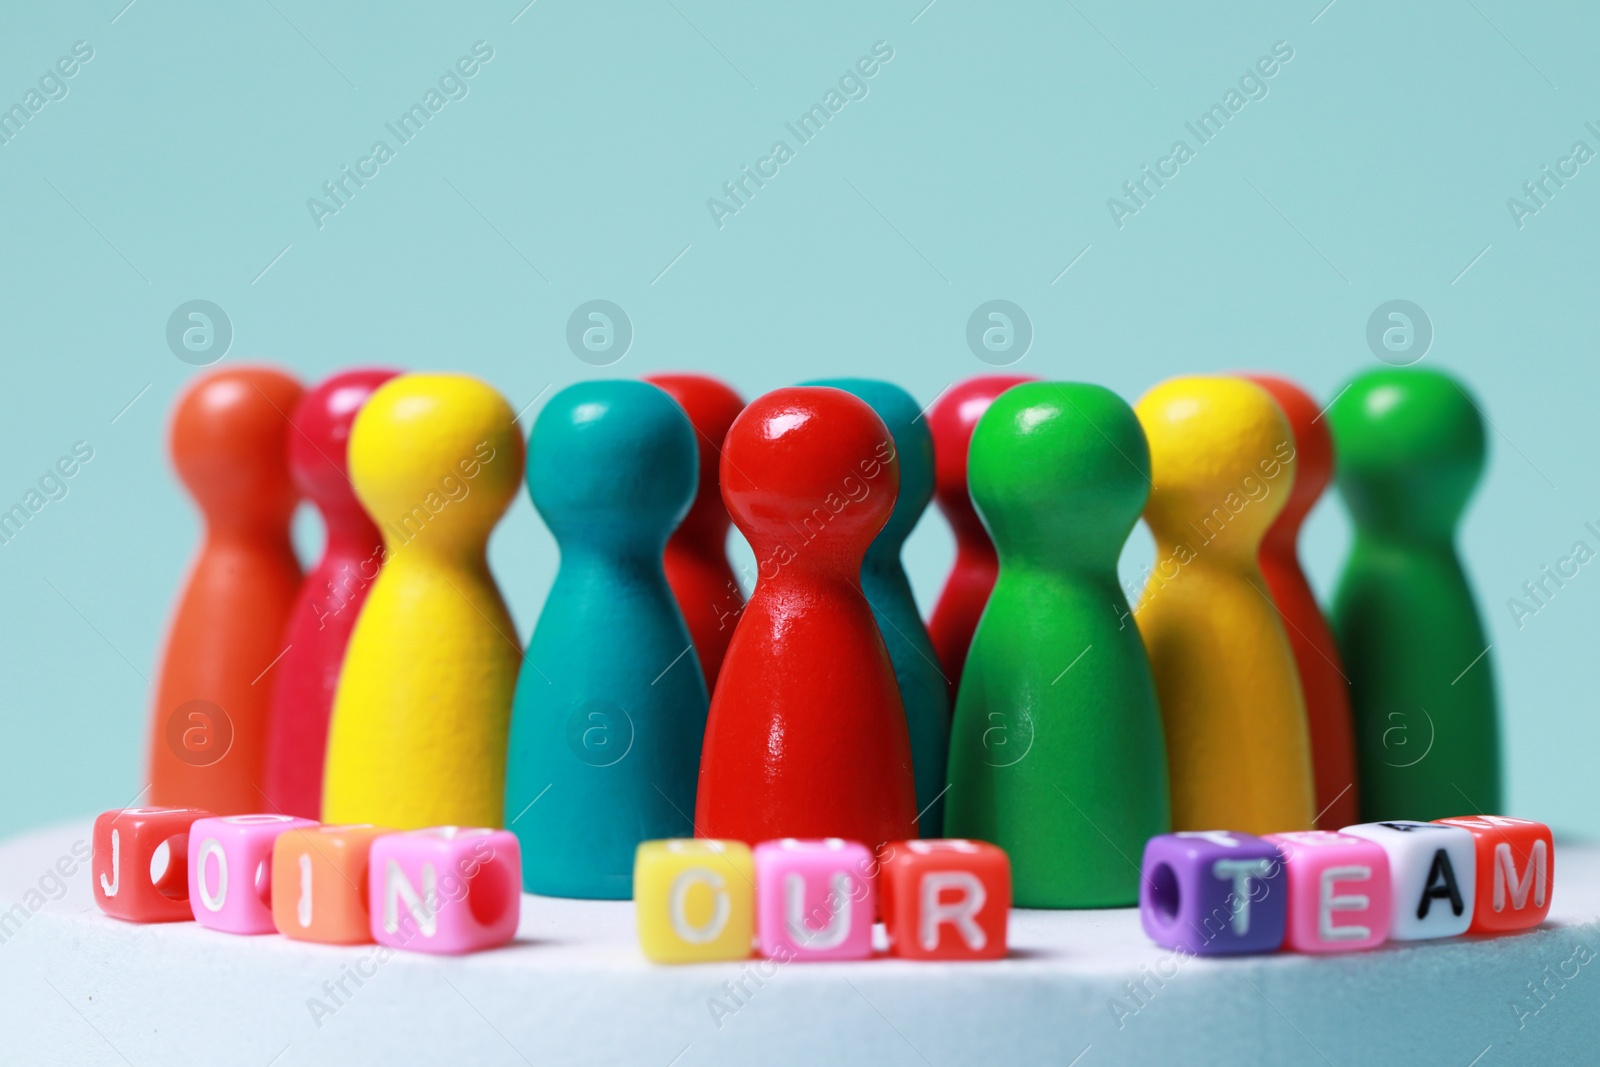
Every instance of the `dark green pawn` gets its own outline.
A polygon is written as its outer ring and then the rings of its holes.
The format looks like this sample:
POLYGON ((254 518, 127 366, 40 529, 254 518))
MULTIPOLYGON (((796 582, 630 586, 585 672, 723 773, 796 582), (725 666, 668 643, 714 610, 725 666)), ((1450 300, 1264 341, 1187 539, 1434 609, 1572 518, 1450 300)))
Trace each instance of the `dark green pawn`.
MULTIPOLYGON (((861 588, 873 611, 892 663, 907 716, 921 837, 941 837, 950 721, 948 685, 915 602, 902 562, 902 546, 926 509, 934 490, 932 436, 916 400, 902 388, 887 382, 864 379, 830 379, 806 384, 840 388, 868 403, 889 428, 900 465, 900 488, 891 517, 868 549, 862 564, 861 588)), ((848 496, 849 486, 840 491, 848 496)))
POLYGON ((1034 383, 1017 385, 998 398, 978 422, 969 447, 969 482, 973 501, 998 548, 999 577, 972 641, 960 687, 952 733, 946 834, 995 842, 1011 855, 1014 903, 1024 907, 1085 908, 1133 905, 1139 898, 1139 861, 1147 838, 1170 830, 1168 776, 1163 729, 1149 662, 1117 575, 1117 559, 1150 493, 1150 457, 1144 433, 1129 404, 1107 389, 1088 384, 1034 383))
POLYGON ((1357 736, 1362 818, 1428 820, 1462 814, 1499 813, 1502 802, 1496 698, 1487 639, 1454 543, 1456 528, 1485 467, 1486 440, 1481 412, 1454 379, 1434 370, 1393 368, 1359 375, 1327 410, 1336 448, 1336 480, 1354 522, 1354 543, 1335 596, 1332 619, 1350 686, 1357 736))

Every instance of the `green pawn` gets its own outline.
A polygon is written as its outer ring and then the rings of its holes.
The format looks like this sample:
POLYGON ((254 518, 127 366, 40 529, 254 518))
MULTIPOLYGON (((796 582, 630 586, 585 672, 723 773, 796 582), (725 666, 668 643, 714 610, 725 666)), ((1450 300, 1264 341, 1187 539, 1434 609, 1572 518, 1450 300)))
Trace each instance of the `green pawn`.
POLYGON ((931 501, 934 489, 933 438, 916 400, 901 387, 879 380, 843 378, 813 381, 806 384, 839 388, 856 396, 871 406, 889 429, 900 466, 899 490, 891 516, 865 554, 861 574, 861 589, 872 608, 895 671, 910 734, 920 837, 941 837, 951 714, 948 683, 917 607, 902 561, 902 547, 931 501))
POLYGON ((1454 543, 1455 530, 1485 465, 1486 439, 1480 411, 1455 379, 1434 370, 1393 368, 1372 371, 1357 377, 1327 410, 1335 443, 1337 484, 1354 520, 1354 543, 1335 595, 1332 621, 1350 684, 1357 739, 1362 819, 1430 820, 1462 814, 1499 813, 1502 802, 1496 700, 1487 639, 1454 543))
POLYGON ((1089 384, 1033 383, 1015 386, 995 401, 976 426, 969 450, 969 491, 999 553, 999 576, 972 642, 958 695, 952 735, 946 834, 995 842, 1011 855, 1014 903, 1023 907, 1105 907, 1133 905, 1139 899, 1139 860, 1147 838, 1170 830, 1168 775, 1162 722, 1147 654, 1117 576, 1117 559, 1150 493, 1150 458, 1144 433, 1130 406, 1110 390, 1089 384))

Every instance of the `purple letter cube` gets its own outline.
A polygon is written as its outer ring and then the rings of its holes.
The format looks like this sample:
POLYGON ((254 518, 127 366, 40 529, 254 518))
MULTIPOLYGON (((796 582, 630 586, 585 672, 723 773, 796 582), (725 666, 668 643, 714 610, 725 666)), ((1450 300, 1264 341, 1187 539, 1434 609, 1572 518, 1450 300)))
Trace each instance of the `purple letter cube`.
POLYGON ((1218 955, 1277 951, 1284 939, 1286 926, 1285 874, 1280 853, 1271 842, 1232 830, 1159 834, 1148 841, 1143 855, 1140 910, 1144 931, 1158 944, 1200 955, 1218 955))

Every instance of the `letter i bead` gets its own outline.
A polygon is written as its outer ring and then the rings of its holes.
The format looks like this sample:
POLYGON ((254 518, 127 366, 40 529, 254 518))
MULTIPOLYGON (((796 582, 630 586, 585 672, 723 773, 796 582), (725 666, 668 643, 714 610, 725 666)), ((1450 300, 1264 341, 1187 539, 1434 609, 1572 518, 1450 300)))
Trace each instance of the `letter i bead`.
POLYGON ((658 963, 684 963, 746 959, 750 956, 753 936, 756 871, 750 847, 740 841, 711 839, 671 839, 642 842, 635 853, 634 894, 637 927, 641 948, 647 958, 658 963))
POLYGON ((292 939, 339 944, 372 943, 368 885, 369 852, 374 839, 392 831, 366 824, 331 826, 316 826, 285 831, 275 840, 272 863, 272 915, 278 932, 292 939))

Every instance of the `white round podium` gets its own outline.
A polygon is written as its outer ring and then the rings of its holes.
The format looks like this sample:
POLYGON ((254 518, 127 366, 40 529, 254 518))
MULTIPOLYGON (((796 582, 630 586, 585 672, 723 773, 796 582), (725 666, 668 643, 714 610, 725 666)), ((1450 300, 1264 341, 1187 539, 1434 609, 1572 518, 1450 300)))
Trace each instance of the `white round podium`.
POLYGON ((1146 940, 1134 909, 1071 912, 1013 911, 1010 958, 993 963, 910 963, 886 957, 846 964, 748 962, 663 968, 646 962, 636 947, 632 904, 524 897, 518 937, 502 949, 454 959, 399 953, 383 961, 375 946, 336 947, 212 932, 192 923, 135 926, 105 917, 94 906, 86 857, 90 828, 84 823, 37 832, 0 843, 0 1062, 7 1064, 135 1065, 470 1064, 633 1064, 680 1067, 717 1063, 1074 1065, 1145 1064, 1578 1064, 1600 1063, 1600 847, 1557 844, 1553 905, 1546 925, 1521 935, 1401 944, 1333 958, 1280 954, 1214 960, 1182 959, 1146 940))

